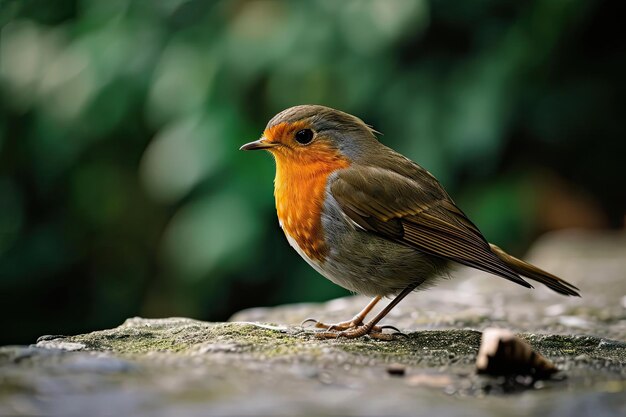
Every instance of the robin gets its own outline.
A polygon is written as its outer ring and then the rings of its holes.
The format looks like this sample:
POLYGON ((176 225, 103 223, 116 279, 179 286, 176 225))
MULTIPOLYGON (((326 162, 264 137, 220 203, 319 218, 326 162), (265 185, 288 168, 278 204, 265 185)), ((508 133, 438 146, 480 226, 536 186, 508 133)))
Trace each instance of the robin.
POLYGON ((435 177, 422 167, 379 142, 374 130, 357 117, 331 108, 317 105, 302 105, 285 109, 270 120, 260 139, 242 146, 241 150, 268 150, 276 160, 275 199, 279 222, 291 246, 318 272, 333 282, 353 292, 373 297, 372 301, 351 320, 330 325, 311 319, 320 330, 317 335, 323 338, 368 336, 389 341, 393 335, 382 331, 392 327, 377 325, 402 299, 415 290, 429 287, 446 274, 454 262, 482 270, 529 288, 533 288, 522 276, 541 283, 564 296, 579 296, 577 287, 535 266, 514 257, 486 240, 480 231, 454 202, 435 177), (394 297, 390 303, 371 320, 365 324, 365 317, 383 297, 394 297))

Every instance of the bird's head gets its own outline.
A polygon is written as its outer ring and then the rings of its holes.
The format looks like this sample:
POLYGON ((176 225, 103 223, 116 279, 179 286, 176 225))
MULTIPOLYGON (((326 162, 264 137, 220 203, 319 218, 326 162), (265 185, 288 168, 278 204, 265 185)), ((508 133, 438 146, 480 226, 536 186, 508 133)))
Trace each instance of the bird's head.
POLYGON ((373 130, 357 117, 331 108, 317 105, 301 105, 289 108, 279 113, 270 120, 260 139, 242 146, 240 150, 253 150, 264 149, 270 151, 276 159, 278 165, 288 164, 294 167, 328 163, 332 164, 340 159, 350 162, 358 160, 368 153, 374 151, 379 144, 373 133, 373 130))

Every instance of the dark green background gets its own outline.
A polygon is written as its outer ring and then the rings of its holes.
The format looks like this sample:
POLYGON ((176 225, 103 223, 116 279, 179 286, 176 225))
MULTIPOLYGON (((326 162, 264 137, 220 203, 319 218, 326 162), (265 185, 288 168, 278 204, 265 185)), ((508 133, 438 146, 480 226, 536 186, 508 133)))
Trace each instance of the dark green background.
POLYGON ((157 317, 174 315, 221 321, 240 308, 329 298, 346 293, 317 275, 288 247, 275 218, 272 193, 273 163, 268 155, 237 152, 238 146, 259 136, 270 116, 287 107, 305 103, 325 104, 355 114, 385 134, 380 139, 432 171, 491 240, 520 255, 541 232, 564 227, 622 227, 624 218, 625 88, 626 61, 619 1, 548 0, 544 1, 257 1, 1 0, 0 5, 0 299, 0 343, 28 343, 41 334, 75 333, 113 326, 134 315, 157 317))

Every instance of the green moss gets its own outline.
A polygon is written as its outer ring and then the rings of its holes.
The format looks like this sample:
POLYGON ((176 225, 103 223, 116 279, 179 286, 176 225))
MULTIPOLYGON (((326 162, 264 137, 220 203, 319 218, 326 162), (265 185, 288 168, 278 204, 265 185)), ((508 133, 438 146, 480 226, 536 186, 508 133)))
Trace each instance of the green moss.
MULTIPOLYGON (((118 328, 71 337, 63 340, 85 344, 88 350, 111 351, 118 354, 135 356, 153 352, 175 353, 184 356, 199 356, 208 360, 222 360, 224 354, 242 360, 249 358, 291 362, 302 361, 333 361, 340 357, 341 361, 355 363, 387 363, 394 362, 423 367, 448 367, 453 365, 472 365, 479 348, 481 333, 472 329, 423 331, 411 333, 405 338, 399 337, 392 341, 380 341, 363 338, 354 340, 340 339, 318 340, 312 331, 305 332, 298 328, 285 328, 259 324, 243 323, 208 323, 185 319, 146 320, 133 319, 118 328), (207 353, 219 353, 218 357, 207 353)), ((559 363, 574 362, 574 358, 584 357, 591 366, 606 366, 617 369, 626 362, 626 344, 587 336, 547 335, 532 335, 520 335, 538 351, 559 363)))
POLYGON ((472 330, 451 330, 447 331, 425 331, 412 333, 406 338, 400 338, 390 342, 368 341, 347 341, 339 346, 344 351, 352 354, 365 356, 387 362, 397 362, 409 365, 415 365, 435 367, 457 363, 469 363, 473 361, 478 350, 480 339, 480 333, 472 330))
POLYGON ((559 356, 568 357, 577 357, 583 355, 592 360, 607 360, 617 364, 626 364, 626 343, 617 341, 582 335, 532 335, 520 335, 520 337, 527 341, 533 348, 549 357, 559 356))
POLYGON ((118 353, 127 353, 134 354, 165 351, 172 352, 179 352, 187 348, 187 345, 175 340, 149 333, 130 335, 102 335, 92 334, 71 337, 69 341, 83 343, 90 350, 112 351, 118 353))

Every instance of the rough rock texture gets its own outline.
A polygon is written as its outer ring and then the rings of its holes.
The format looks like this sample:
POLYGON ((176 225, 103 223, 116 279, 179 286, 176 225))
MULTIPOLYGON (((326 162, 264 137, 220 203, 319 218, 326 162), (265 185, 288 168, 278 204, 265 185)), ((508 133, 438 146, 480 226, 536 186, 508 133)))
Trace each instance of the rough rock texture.
POLYGON ((117 328, 75 336, 44 336, 34 345, 0 347, 0 415, 118 416, 181 416, 412 415, 552 415, 626 415, 626 253, 626 234, 598 235, 568 233, 550 236, 537 244, 528 258, 580 286, 584 298, 563 298, 541 287, 531 291, 481 273, 461 268, 450 281, 428 291, 415 293, 401 304, 385 321, 403 329, 409 336, 390 342, 366 340, 317 340, 310 329, 301 329, 297 324, 309 315, 329 322, 348 319, 368 301, 356 296, 325 303, 246 310, 235 315, 231 323, 210 323, 180 318, 153 320, 133 318, 117 328), (474 363, 480 340, 480 330, 488 326, 502 326, 520 333, 535 349, 556 363, 561 370, 552 380, 535 382, 527 378, 493 378, 475 375, 474 363))

